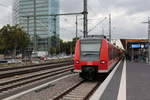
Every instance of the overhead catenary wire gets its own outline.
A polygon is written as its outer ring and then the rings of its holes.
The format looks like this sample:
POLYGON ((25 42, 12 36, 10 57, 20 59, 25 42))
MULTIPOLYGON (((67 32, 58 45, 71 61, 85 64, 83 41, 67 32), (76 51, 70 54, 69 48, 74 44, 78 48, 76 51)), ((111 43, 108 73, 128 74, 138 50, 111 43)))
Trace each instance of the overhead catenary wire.
MULTIPOLYGON (((89 8, 90 10, 89 13, 92 13, 92 15, 91 16, 93 16, 94 19, 96 16, 99 16, 99 14, 95 8, 99 8, 101 11, 106 12, 106 8, 104 7, 104 1, 101 0, 94 0, 94 1, 93 0, 88 0, 91 1, 91 3, 93 2, 96 2, 96 6, 95 6, 91 4, 91 5, 88 5, 89 8), (102 9, 102 10, 101 9, 102 9)), ((97 25, 96 26, 94 26, 95 25, 95 22, 92 22, 88 19, 88 22, 90 21, 91 23, 89 24, 89 27, 92 27, 89 31, 90 32, 96 29, 98 27, 97 25), (94 26, 94 27, 93 26, 94 26)), ((102 26, 102 32, 104 32, 104 28, 107 28, 102 26)), ((95 21, 96 21, 96 20, 95 21)), ((97 30, 98 31, 98 30, 97 30)), ((104 34, 104 33, 103 34, 104 34)))
MULTIPOLYGON (((67 28, 66 23, 69 27, 73 27, 75 22, 75 20, 73 19, 71 20, 67 18, 63 18, 62 21, 64 21, 63 24, 64 22, 66 27, 62 27, 60 28, 67 30, 64 28, 67 28)), ((80 29, 82 25, 81 21, 77 22, 81 24, 79 24, 80 28, 79 26, 80 29)), ((80 17, 80 19, 81 19, 81 18, 80 17)), ((79 19, 78 18, 78 20, 79 20, 79 19)))
POLYGON ((104 20, 108 18, 106 16, 104 19, 100 21, 92 28, 87 32, 90 33, 92 31, 100 24, 104 21, 106 21, 104 20))

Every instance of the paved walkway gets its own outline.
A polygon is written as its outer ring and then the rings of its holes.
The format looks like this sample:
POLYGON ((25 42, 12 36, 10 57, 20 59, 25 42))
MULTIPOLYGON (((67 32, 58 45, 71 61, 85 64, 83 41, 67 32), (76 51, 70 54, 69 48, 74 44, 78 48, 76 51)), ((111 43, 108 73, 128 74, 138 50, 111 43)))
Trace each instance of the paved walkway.
POLYGON ((119 91, 119 87, 121 80, 121 76, 123 68, 123 61, 119 66, 116 72, 112 78, 109 84, 105 90, 100 100, 117 100, 118 93, 119 91))
POLYGON ((128 62, 127 65, 127 82, 126 80, 127 84, 127 100, 150 100, 150 65, 146 64, 138 63, 132 63, 128 62))
POLYGON ((119 100, 118 98, 119 92, 124 93, 122 94, 121 95, 121 100, 150 100, 150 65, 142 63, 137 63, 127 62, 126 64, 122 64, 125 62, 122 62, 118 68, 116 72, 112 78, 109 84, 105 90, 103 94, 100 99, 101 100, 119 100), (121 82, 122 78, 123 70, 124 66, 126 69, 126 81, 122 81, 126 83, 125 87, 124 85, 120 87, 121 82), (126 91, 126 93, 123 92, 126 91))

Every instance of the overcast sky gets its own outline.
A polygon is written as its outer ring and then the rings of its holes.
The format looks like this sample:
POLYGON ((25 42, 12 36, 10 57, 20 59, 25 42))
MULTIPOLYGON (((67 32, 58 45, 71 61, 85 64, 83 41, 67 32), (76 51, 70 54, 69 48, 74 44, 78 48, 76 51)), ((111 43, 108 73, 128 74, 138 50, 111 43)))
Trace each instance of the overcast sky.
MULTIPOLYGON (((147 24, 143 24, 140 22, 146 21, 150 15, 150 0, 88 0, 88 5, 89 17, 88 15, 89 21, 89 29, 93 28, 98 22, 103 20, 106 16, 107 18, 110 12, 112 15, 112 34, 113 38, 147 38, 147 24)), ((60 19, 61 27, 60 34, 63 39, 70 39, 75 36, 75 16, 71 16, 69 17, 61 17, 60 19)), ((1 27, 6 24, 11 23, 12 7, 12 1, 14 0, 0 0, 0 27, 1 27)), ((60 6, 61 10, 60 13, 71 12, 82 12, 83 4, 83 0, 60 0, 60 6)), ((102 34, 102 27, 104 27, 104 34, 107 35, 108 33, 108 18, 100 24, 95 27, 94 30, 89 33, 90 34, 102 34)), ((78 18, 79 24, 79 35, 82 35, 82 16, 79 16, 79 20, 78 18)))

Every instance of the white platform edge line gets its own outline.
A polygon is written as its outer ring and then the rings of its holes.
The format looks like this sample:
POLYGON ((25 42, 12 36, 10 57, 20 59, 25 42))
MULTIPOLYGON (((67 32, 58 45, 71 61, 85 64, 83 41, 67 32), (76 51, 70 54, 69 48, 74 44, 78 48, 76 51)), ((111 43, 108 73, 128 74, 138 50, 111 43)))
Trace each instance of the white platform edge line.
POLYGON ((104 81, 96 91, 91 97, 90 100, 100 100, 101 97, 103 93, 107 87, 110 81, 115 73, 119 66, 122 61, 122 59, 116 66, 114 69, 104 81))
POLYGON ((28 90, 26 91, 24 91, 15 95, 11 96, 7 98, 1 99, 4 100, 12 100, 23 95, 33 91, 37 90, 41 88, 49 85, 50 84, 65 78, 76 75, 78 74, 70 74, 72 75, 68 75, 57 79, 49 82, 36 87, 28 90))
POLYGON ((119 90, 117 100, 126 100, 126 61, 125 59, 122 73, 121 80, 119 90))

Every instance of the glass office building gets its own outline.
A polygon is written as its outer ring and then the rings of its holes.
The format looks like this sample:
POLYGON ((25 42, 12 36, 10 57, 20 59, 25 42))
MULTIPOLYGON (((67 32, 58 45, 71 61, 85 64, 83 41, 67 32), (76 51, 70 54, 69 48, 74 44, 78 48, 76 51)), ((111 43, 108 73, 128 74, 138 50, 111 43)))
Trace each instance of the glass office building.
POLYGON ((51 36, 56 35, 54 36, 59 36, 59 17, 57 16, 40 16, 43 15, 54 14, 58 14, 59 12, 59 0, 35 0, 37 2, 34 2, 34 0, 18 0, 14 0, 13 5, 13 24, 18 24, 23 27, 25 31, 29 34, 34 45, 35 43, 36 45, 36 49, 40 51, 47 51, 48 49, 51 45, 51 39, 49 39, 51 36), (35 17, 37 18, 34 18, 34 14, 38 15, 40 15, 35 17), (31 17, 26 17, 26 16, 30 16, 31 17), (33 20, 36 19, 36 21, 33 20))

